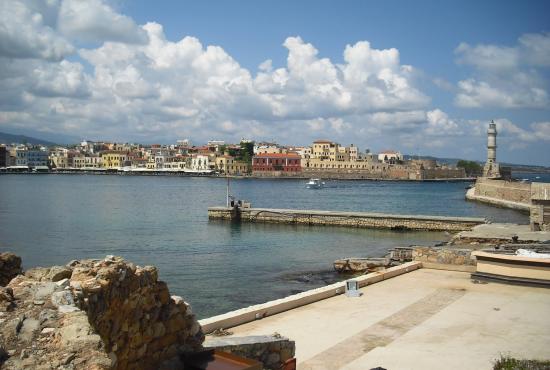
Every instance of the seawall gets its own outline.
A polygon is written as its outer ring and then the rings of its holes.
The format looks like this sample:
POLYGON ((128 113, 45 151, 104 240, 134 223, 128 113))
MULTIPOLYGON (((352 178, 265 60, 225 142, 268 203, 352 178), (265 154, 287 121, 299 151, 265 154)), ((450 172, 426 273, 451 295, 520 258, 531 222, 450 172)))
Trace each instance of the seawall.
POLYGON ((483 178, 478 178, 474 187, 468 190, 466 194, 466 199, 477 201, 497 206, 529 212, 531 204, 531 183, 516 182, 483 178))
POLYGON ((524 212, 530 212, 530 204, 526 203, 508 200, 499 198, 476 194, 476 188, 470 188, 466 193, 466 199, 468 200, 475 201, 488 204, 499 207, 513 209, 524 212))
POLYGON ((236 209, 224 207, 209 207, 208 212, 209 219, 232 220, 232 221, 270 223, 335 226, 362 228, 375 228, 405 230, 448 231, 461 231, 470 230, 475 226, 486 223, 485 218, 463 217, 429 216, 423 215, 402 215, 375 213, 309 210, 275 209, 253 208, 242 208, 236 209))

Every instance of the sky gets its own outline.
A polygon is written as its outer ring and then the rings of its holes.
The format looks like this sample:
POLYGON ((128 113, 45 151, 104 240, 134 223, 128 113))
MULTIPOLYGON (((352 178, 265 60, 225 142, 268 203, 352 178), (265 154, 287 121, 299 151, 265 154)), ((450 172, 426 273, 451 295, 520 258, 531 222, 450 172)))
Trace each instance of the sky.
POLYGON ((310 145, 314 139, 327 139, 376 152, 392 148, 408 154, 482 160, 486 158, 486 129, 491 119, 497 123, 497 161, 550 166, 550 2, 546 1, 287 1, 48 0, 4 0, 0 2, 0 132, 78 139, 167 144, 186 138, 197 145, 212 139, 236 142, 242 138, 271 141, 291 145, 310 145))

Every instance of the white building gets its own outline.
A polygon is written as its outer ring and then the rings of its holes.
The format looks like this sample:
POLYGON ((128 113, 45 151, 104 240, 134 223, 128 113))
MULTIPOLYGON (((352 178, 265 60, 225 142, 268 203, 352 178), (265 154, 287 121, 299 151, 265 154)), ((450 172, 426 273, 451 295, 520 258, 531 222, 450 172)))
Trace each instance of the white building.
POLYGON ((403 161, 403 156, 400 152, 389 150, 382 152, 378 154, 378 160, 381 162, 393 164, 403 161))
POLYGON ((206 171, 211 169, 210 166, 210 161, 208 156, 204 155, 197 155, 192 157, 191 162, 191 169, 195 171, 206 171))

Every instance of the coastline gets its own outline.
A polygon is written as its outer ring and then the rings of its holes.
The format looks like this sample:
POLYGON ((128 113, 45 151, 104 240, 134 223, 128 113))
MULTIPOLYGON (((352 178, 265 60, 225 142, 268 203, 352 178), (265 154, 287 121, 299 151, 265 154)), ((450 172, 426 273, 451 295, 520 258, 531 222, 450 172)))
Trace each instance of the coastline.
MULTIPOLYGON (((65 171, 31 172, 30 171, 12 172, 0 171, 0 175, 100 175, 123 176, 161 176, 214 178, 238 180, 254 179, 279 180, 307 180, 311 178, 310 176, 275 176, 245 175, 241 176, 237 175, 232 175, 228 176, 216 174, 204 174, 177 172, 161 171, 139 172, 107 171, 103 170, 99 171, 77 170, 75 171, 65 171)), ((338 181, 368 181, 409 182, 413 183, 432 182, 463 182, 471 183, 476 181, 476 178, 471 177, 463 178, 420 179, 379 178, 371 177, 350 177, 346 176, 342 177, 320 177, 324 179, 338 181)))

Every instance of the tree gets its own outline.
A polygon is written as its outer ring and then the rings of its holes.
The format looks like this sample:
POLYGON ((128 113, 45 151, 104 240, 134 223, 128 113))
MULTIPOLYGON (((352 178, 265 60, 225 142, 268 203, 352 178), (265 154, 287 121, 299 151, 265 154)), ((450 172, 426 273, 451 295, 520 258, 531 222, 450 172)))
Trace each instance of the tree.
POLYGON ((460 168, 464 168, 465 172, 467 176, 478 176, 482 174, 482 171, 483 167, 478 163, 474 161, 460 160, 459 159, 456 166, 460 168))

